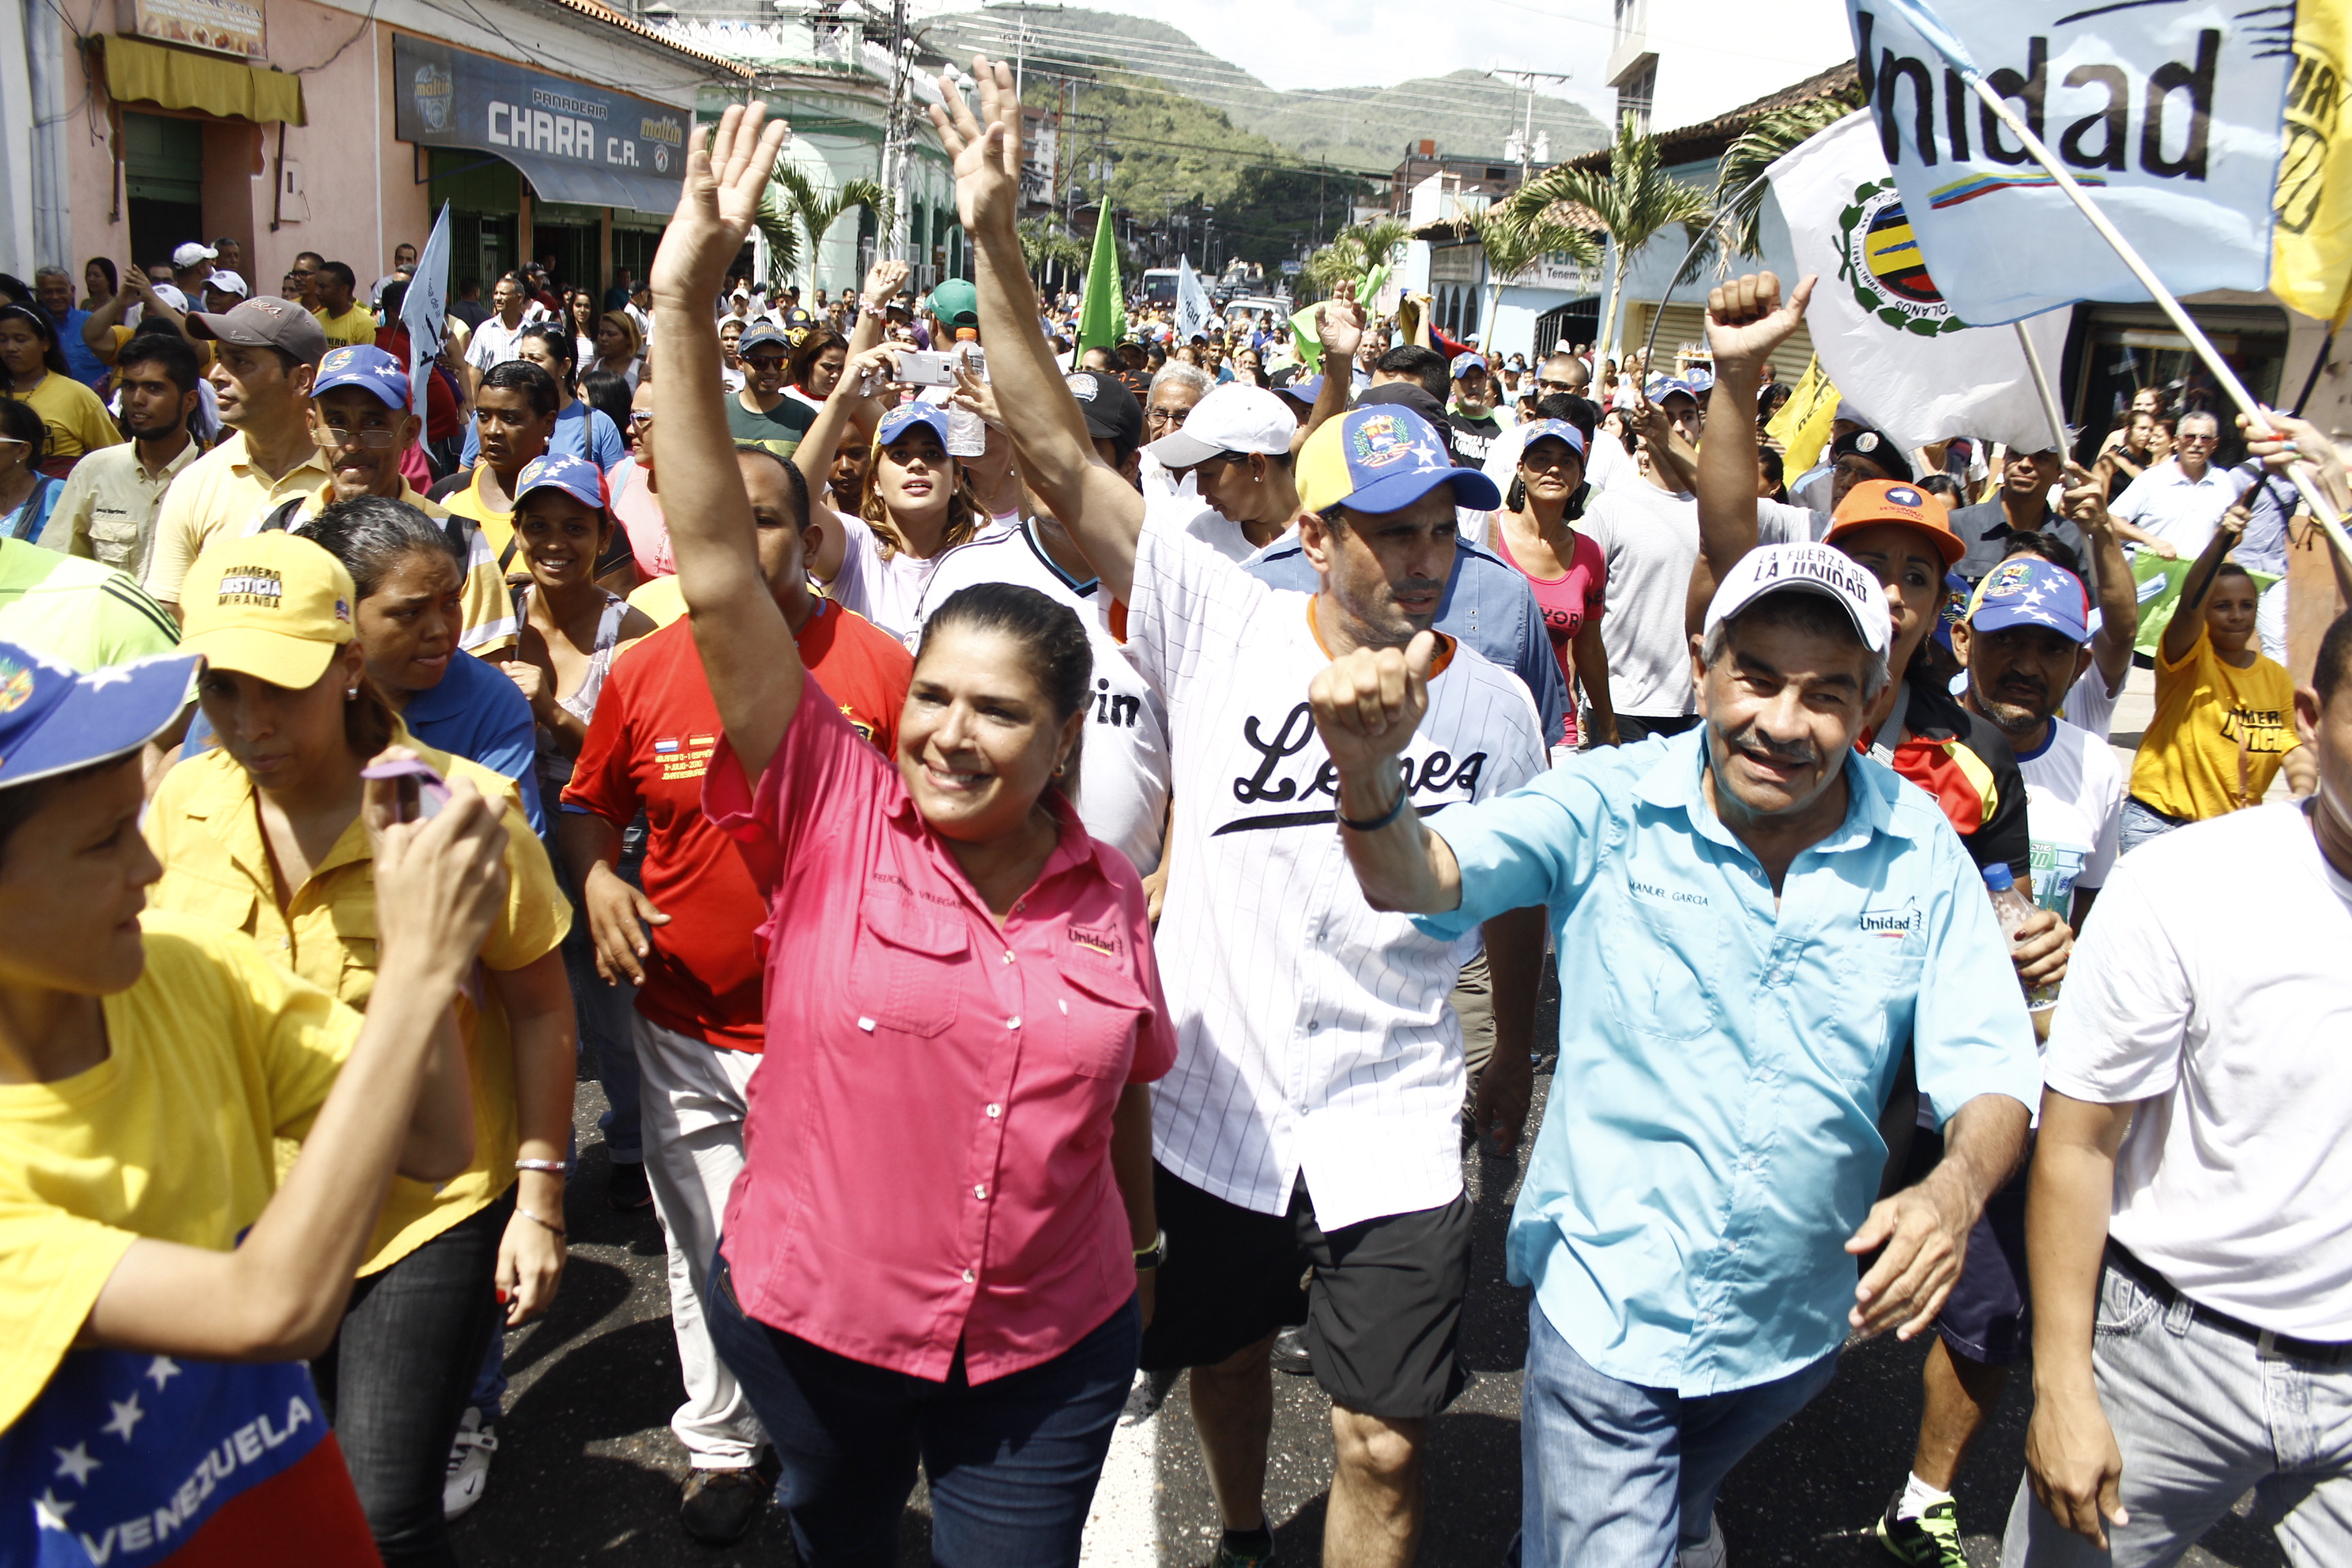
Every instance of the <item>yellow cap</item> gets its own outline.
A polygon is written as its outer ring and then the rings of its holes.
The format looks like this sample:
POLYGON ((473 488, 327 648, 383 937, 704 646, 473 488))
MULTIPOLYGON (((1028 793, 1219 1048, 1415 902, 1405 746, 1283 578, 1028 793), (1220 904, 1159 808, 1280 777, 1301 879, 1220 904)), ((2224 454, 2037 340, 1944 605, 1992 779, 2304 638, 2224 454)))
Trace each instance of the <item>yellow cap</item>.
POLYGON ((184 616, 182 651, 203 653, 211 667, 243 673, 289 689, 304 689, 320 679, 340 647, 352 640, 354 588, 348 573, 328 552, 309 539, 274 531, 219 542, 205 550, 191 567, 179 595, 184 616))

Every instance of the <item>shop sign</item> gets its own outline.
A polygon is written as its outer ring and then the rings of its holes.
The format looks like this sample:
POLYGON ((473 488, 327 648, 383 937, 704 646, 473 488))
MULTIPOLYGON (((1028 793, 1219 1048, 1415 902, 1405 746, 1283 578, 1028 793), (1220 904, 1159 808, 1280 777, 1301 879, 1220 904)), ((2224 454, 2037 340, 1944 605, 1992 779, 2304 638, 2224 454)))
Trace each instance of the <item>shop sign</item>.
POLYGON ((555 162, 675 181, 682 178, 689 111, 432 42, 402 36, 394 39, 395 132, 400 139, 422 144, 522 153, 555 162))
POLYGON ((223 53, 255 61, 266 58, 263 9, 247 0, 119 0, 118 25, 122 32, 145 39, 223 53))

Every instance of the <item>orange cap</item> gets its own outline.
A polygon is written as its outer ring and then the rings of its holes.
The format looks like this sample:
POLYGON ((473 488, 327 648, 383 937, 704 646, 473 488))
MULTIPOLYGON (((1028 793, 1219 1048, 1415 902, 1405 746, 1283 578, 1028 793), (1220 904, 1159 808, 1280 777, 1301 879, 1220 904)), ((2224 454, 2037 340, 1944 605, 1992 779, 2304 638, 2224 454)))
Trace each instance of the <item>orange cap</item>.
POLYGON ((1968 546, 1950 528, 1947 507, 1940 498, 1907 482, 1874 480, 1855 484, 1835 509, 1833 521, 1822 542, 1833 544, 1842 536, 1866 527, 1891 522, 1911 526, 1927 534, 1950 570, 1967 554, 1968 546))

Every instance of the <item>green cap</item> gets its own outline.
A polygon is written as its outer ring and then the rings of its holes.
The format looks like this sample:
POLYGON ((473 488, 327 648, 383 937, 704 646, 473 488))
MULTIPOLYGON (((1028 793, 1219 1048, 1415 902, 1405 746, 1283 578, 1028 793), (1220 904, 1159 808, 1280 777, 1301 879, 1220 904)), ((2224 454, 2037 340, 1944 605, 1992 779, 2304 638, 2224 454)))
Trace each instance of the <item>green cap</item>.
POLYGON ((979 322, 976 289, 971 282, 958 279, 950 279, 939 284, 929 295, 929 309, 931 314, 949 326, 977 326, 979 322))

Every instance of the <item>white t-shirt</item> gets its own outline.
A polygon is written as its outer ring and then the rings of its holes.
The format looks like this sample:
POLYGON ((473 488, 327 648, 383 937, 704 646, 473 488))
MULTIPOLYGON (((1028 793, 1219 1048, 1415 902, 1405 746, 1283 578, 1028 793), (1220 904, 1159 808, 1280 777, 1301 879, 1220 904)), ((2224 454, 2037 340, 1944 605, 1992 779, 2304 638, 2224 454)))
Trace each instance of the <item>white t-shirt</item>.
POLYGON ((2069 919, 2074 890, 2103 889, 2118 852, 2119 816, 2126 786, 2124 772, 2104 739, 2059 719, 2053 721, 2042 751, 2030 755, 2020 750, 2015 756, 2026 785, 2034 900, 2041 907, 2069 919))
MULTIPOLYGON (((828 596, 912 647, 920 627, 919 608, 930 578, 944 555, 922 560, 901 552, 884 557, 879 540, 864 519, 836 510, 834 514, 846 537, 840 571, 826 590, 828 596)), ((982 529, 975 538, 986 538, 1001 531, 993 525, 982 529)))
POLYGON ((2044 1066, 2047 1086, 2074 1099, 2105 1104, 2141 1102, 2117 1156, 2110 1234, 2180 1290, 2200 1303, 2274 1332, 2326 1342, 2352 1341, 2352 1163, 2341 1152, 2352 1095, 2352 886, 2320 854, 2305 805, 2280 802, 2189 825, 2146 844, 2120 860, 2074 954, 2056 1010, 2044 1066))
POLYGON ((1033 588, 1072 609, 1087 630, 1094 658, 1093 695, 1080 755, 1075 804, 1089 835, 1123 851, 1141 875, 1154 871, 1160 858, 1166 823, 1170 773, 1166 707, 1161 698, 1137 668, 1108 626, 1111 601, 1096 578, 1076 583, 1047 554, 1030 524, 974 540, 941 555, 917 611, 919 626, 961 588, 1005 582, 1033 588))
POLYGON ((2108 739, 2116 704, 2129 674, 2128 667, 2111 691, 2095 662, 2070 689, 2060 709, 2059 716, 2070 724, 2087 732, 2103 742, 2108 739))
MULTIPOLYGON (((1444 1205, 1462 1192, 1459 1120, 1465 1081, 1459 1024, 1446 999, 1479 938, 1444 943, 1422 934, 1407 916, 1371 910, 1350 868, 1335 820, 1337 781, 1307 703, 1310 681, 1329 662, 1311 621, 1313 595, 1272 589, 1147 510, 1129 611, 1129 654, 1167 699, 1174 773, 1170 884, 1156 945, 1180 1043, 1177 1068, 1155 1087, 1155 1154, 1173 1173, 1232 1203, 1269 1215, 1283 1213, 1303 1169, 1323 1229, 1444 1205)), ((1535 704, 1518 679, 1459 642, 1429 684, 1429 708, 1403 755, 1413 802, 1425 816, 1512 790, 1548 764, 1535 704)))
MULTIPOLYGON (((1681 716, 1696 711, 1686 621, 1691 576, 1700 551, 1695 495, 1662 489, 1646 479, 1612 488, 1590 506, 1578 528, 1600 546, 1607 567, 1606 612, 1601 631, 1609 661, 1612 704, 1617 713, 1653 718, 1681 716)), ((1786 542, 1811 539, 1811 514, 1803 509, 1760 500, 1758 519, 1759 543, 1786 542)))

